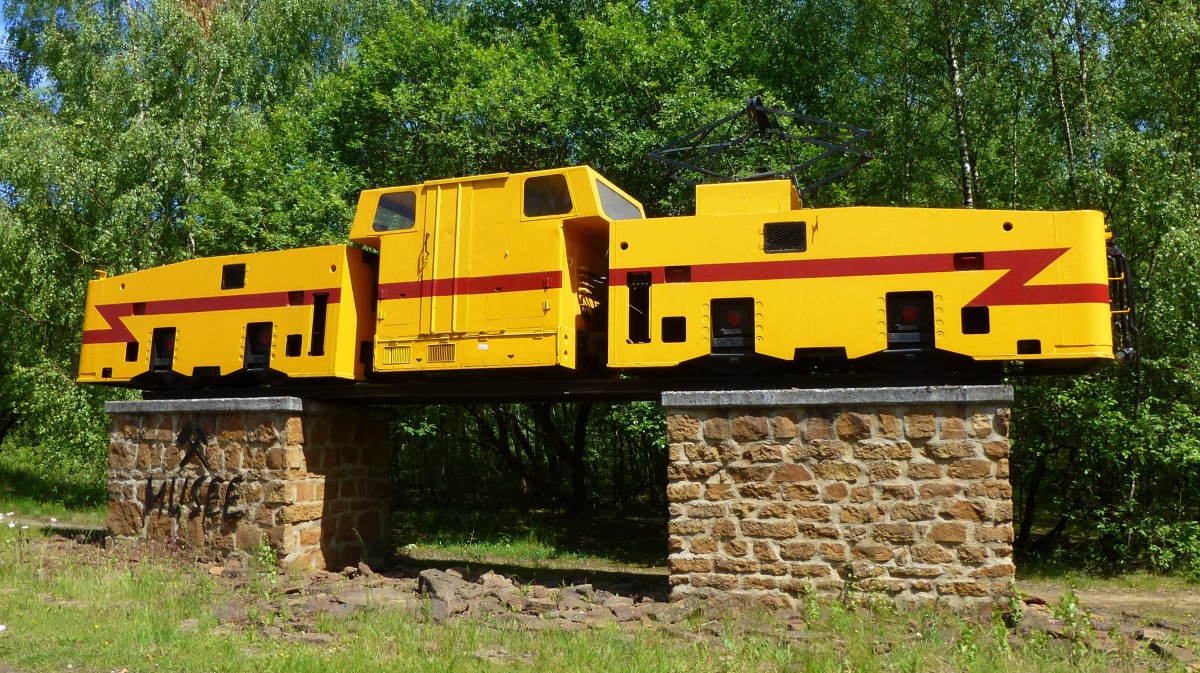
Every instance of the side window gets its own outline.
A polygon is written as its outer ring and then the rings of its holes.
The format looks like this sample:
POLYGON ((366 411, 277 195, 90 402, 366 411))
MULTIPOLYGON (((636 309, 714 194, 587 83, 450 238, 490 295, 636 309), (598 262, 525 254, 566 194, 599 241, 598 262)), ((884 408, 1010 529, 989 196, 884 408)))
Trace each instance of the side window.
POLYGON ((549 175, 530 178, 525 182, 524 203, 523 211, 525 217, 535 217, 568 214, 573 208, 566 178, 562 175, 549 175))
POLYGON ((380 197, 372 229, 377 232, 404 230, 412 228, 415 223, 415 216, 416 194, 412 192, 397 192, 384 194, 380 197))
POLYGON ((641 219, 641 213, 636 205, 624 197, 619 193, 598 179, 596 183, 601 205, 605 215, 614 220, 641 219))

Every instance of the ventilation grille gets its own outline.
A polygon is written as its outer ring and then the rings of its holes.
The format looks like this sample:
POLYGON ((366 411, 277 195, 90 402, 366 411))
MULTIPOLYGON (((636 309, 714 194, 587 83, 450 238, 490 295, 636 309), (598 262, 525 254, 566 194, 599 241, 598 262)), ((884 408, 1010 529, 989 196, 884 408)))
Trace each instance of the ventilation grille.
POLYGON ((411 361, 411 346, 405 345, 403 346, 385 346, 383 349, 383 365, 396 365, 409 364, 411 361))
POLYGON ((783 222, 781 223, 769 223, 764 225, 764 252, 771 253, 806 252, 806 222, 783 222))
POLYGON ((455 344, 433 344, 428 347, 427 360, 430 363, 447 363, 454 362, 455 358, 455 344))

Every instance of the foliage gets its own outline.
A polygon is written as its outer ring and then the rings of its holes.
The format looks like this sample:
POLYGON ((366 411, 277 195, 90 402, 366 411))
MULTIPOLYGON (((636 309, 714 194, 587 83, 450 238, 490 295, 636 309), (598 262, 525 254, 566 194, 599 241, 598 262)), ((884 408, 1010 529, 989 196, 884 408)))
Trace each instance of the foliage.
MULTIPOLYGON (((357 189, 466 174, 591 163, 660 215, 688 211, 690 190, 665 182, 643 153, 729 112, 751 95, 816 116, 877 129, 869 147, 876 161, 807 197, 811 205, 870 204, 1102 210, 1133 265, 1141 315, 1141 366, 1073 379, 1018 379, 1012 463, 1021 553, 1077 550, 1091 564, 1195 570, 1200 548, 1193 523, 1200 508, 1196 412, 1200 404, 1200 199, 1197 19, 1191 2, 1135 0, 985 0, 981 2, 842 0, 777 3, 754 0, 608 2, 567 0, 385 3, 374 0, 229 0, 225 2, 19 0, 3 5, 9 38, 0 56, 0 428, 7 453, 20 444, 40 467, 97 475, 104 461, 101 399, 111 394, 70 388, 86 282, 96 267, 117 273, 197 256, 342 240, 357 189)), ((499 497, 539 505, 662 505, 660 413, 652 407, 600 405, 590 409, 509 406, 465 410, 443 407, 398 410, 398 477, 409 492, 479 504, 499 497), (487 427, 496 441, 478 442, 487 427)))

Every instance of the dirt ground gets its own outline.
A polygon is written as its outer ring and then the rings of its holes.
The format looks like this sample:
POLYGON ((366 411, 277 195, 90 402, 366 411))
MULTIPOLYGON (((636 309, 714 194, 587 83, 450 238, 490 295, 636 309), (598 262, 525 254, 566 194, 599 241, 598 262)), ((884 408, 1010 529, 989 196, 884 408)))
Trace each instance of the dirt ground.
MULTIPOLYGON (((666 575, 661 571, 635 572, 625 568, 614 571, 599 569, 548 569, 473 563, 469 569, 455 566, 455 561, 396 559, 387 572, 376 572, 363 564, 336 573, 276 574, 248 559, 190 559, 179 550, 147 545, 125 545, 110 549, 85 540, 56 536, 46 539, 35 555, 50 573, 59 563, 95 563, 110 554, 131 562, 151 554, 162 554, 212 576, 216 583, 213 607, 220 628, 229 631, 260 630, 263 637, 320 645, 331 637, 318 632, 316 622, 324 616, 345 617, 372 606, 412 610, 414 618, 436 622, 486 615, 523 629, 575 631, 615 624, 620 628, 658 628, 689 639, 705 637, 683 623, 700 612, 711 614, 713 603, 669 602, 666 575), (269 573, 274 591, 261 592, 265 572, 269 573), (270 613, 280 618, 264 626, 260 616, 270 613)), ((1200 591, 1133 590, 1108 588, 1076 590, 1080 611, 1073 619, 1064 603, 1065 583, 1042 581, 1020 583, 1021 615, 1009 639, 1016 643, 1031 636, 1086 643, 1093 649, 1108 652, 1145 648, 1187 671, 1200 673, 1200 591)), ((790 628, 801 616, 783 610, 776 616, 780 627, 802 638, 802 630, 790 628)), ((0 673, 10 671, 0 661, 0 673)))

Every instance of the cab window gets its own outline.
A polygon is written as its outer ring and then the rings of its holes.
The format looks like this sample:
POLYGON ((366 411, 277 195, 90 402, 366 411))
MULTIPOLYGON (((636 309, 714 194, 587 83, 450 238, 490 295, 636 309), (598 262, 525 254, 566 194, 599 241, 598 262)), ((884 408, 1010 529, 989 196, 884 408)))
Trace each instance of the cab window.
POLYGON ((601 205, 605 215, 614 220, 641 219, 641 213, 638 207, 619 193, 600 180, 595 180, 601 205))
POLYGON ((414 192, 395 192, 381 195, 373 224, 373 230, 377 232, 384 232, 411 229, 415 223, 415 214, 416 196, 414 192))
POLYGON ((567 214, 571 212, 573 208, 566 177, 559 174, 528 178, 525 182, 524 201, 523 213, 525 217, 536 217, 567 214))

